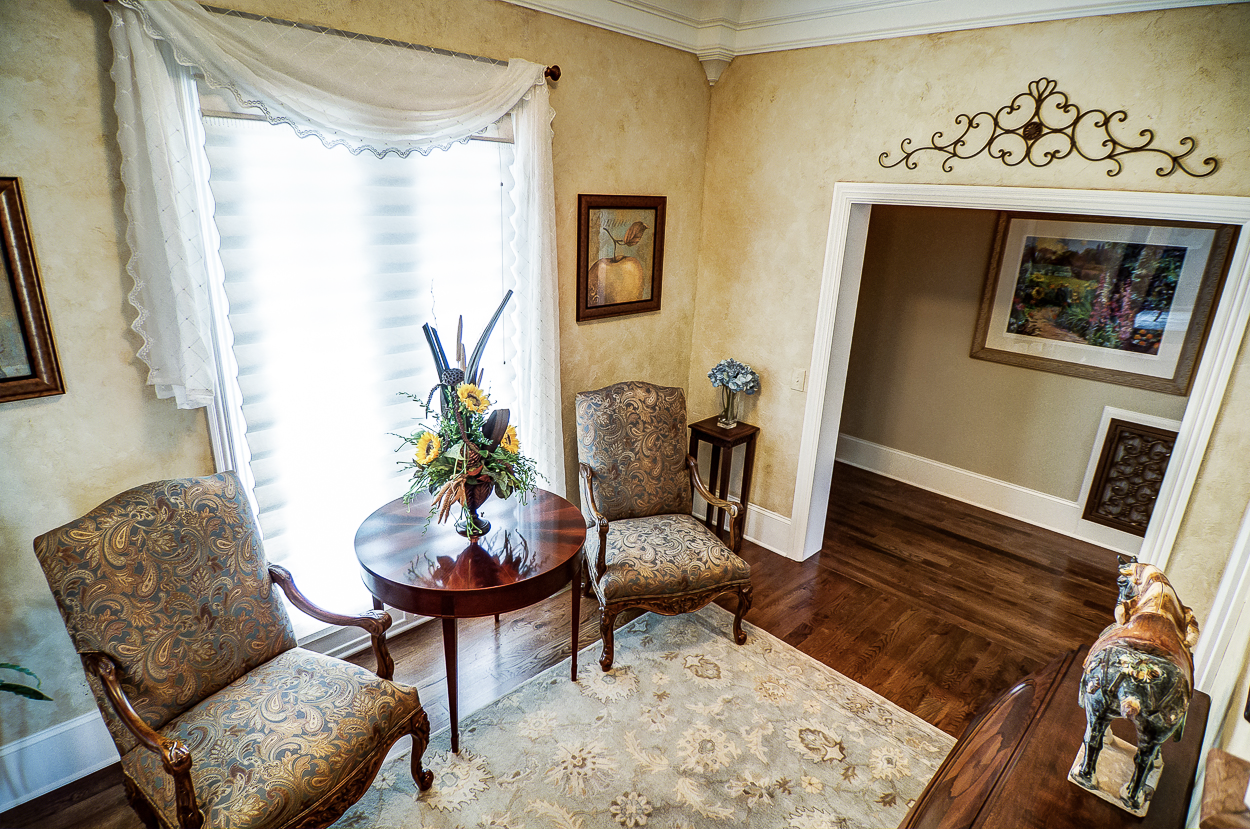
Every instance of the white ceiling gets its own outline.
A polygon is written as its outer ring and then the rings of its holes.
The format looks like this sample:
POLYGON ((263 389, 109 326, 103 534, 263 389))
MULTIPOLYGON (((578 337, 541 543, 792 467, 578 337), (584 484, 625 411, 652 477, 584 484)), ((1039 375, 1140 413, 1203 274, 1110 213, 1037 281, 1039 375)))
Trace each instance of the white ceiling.
POLYGON ((694 53, 701 59, 712 84, 735 56, 868 40, 1068 18, 1219 4, 1230 0, 506 0, 511 3, 694 53))

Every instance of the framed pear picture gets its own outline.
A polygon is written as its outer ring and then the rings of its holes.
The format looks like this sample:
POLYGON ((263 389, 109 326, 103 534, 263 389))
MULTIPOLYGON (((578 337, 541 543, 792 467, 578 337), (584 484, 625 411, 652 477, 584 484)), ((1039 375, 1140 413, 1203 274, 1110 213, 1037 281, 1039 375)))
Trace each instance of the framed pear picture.
POLYGON ((661 308, 662 274, 666 196, 603 195, 581 194, 578 198, 577 321, 582 322, 598 319, 656 311, 661 308))

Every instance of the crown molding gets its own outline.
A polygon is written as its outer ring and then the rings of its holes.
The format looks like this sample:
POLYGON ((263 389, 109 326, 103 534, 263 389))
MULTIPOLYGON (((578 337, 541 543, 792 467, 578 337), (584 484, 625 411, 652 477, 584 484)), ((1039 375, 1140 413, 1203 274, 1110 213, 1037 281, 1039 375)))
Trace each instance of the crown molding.
POLYGON ((984 0, 505 0, 510 3, 692 53, 704 62, 711 84, 735 56, 846 43, 1024 23, 1176 8, 1223 4, 1228 0, 1012 0, 1008 3, 989 3, 984 0))

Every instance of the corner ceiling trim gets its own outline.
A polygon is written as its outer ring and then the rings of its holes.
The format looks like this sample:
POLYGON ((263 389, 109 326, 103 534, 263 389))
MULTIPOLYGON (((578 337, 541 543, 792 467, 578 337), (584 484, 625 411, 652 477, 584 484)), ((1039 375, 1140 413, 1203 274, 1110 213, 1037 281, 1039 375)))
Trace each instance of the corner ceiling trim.
POLYGON ((837 44, 1062 19, 1221 4, 1227 0, 1014 0, 1009 4, 987 3, 982 0, 505 0, 513 4, 693 53, 701 60, 731 61, 736 56, 837 44))

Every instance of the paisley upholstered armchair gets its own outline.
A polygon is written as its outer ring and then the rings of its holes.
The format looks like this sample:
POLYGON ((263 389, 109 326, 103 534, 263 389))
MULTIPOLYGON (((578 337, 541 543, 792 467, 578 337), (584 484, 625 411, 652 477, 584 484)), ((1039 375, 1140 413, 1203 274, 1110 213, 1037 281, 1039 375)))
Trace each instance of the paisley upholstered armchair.
POLYGON ((738 595, 732 634, 739 645, 747 641, 740 624, 753 599, 749 565, 729 549, 702 522, 692 516, 692 485, 710 505, 725 509, 731 517, 731 545, 741 531, 741 505, 718 498, 698 478, 696 461, 686 453, 687 423, 683 390, 637 382, 625 382, 575 396, 582 509, 589 527, 585 549, 587 583, 601 606, 602 670, 609 671, 614 659, 613 629, 615 617, 625 609, 640 608, 670 616, 698 610, 722 594, 738 595))
POLYGON ((383 610, 346 618, 311 606, 283 568, 266 564, 254 516, 234 472, 207 477, 155 482, 121 493, 79 519, 35 539, 35 550, 121 758, 129 801, 148 827, 266 827, 325 826, 337 819, 370 785, 391 745, 407 733, 413 737, 411 771, 420 788, 429 788, 433 776, 421 766, 430 726, 415 689, 389 681, 394 669, 384 635, 392 620, 383 610), (360 626, 372 636, 379 674, 298 647, 276 584, 297 608, 327 623, 360 626))

